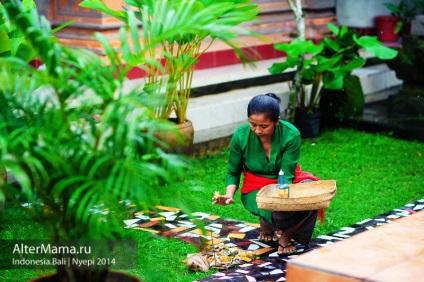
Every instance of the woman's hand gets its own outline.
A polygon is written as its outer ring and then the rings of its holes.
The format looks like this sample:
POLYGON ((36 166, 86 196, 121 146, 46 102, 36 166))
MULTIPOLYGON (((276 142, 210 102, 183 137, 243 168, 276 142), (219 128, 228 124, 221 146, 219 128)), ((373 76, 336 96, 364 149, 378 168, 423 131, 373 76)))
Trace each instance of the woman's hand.
POLYGON ((212 198, 213 201, 212 204, 216 204, 224 206, 229 205, 234 203, 233 197, 225 195, 217 195, 212 198))
POLYGON ((216 204, 224 206, 229 205, 234 203, 234 199, 233 198, 236 191, 238 187, 237 186, 232 184, 233 185, 228 185, 226 188, 226 195, 221 195, 220 196, 219 191, 215 191, 214 196, 212 199, 213 200, 212 204, 216 204))

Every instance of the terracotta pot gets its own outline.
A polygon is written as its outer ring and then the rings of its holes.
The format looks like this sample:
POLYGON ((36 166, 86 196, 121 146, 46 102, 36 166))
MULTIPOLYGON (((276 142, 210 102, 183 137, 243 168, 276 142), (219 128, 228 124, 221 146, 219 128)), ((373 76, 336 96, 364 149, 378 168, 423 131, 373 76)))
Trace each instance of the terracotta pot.
POLYGON ((377 34, 379 40, 385 42, 394 42, 398 40, 398 34, 394 32, 398 22, 398 18, 394 16, 388 15, 382 15, 380 16, 376 16, 375 18, 376 22, 377 34))
MULTIPOLYGON (((129 274, 121 272, 115 271, 113 271, 109 270, 106 279, 103 281, 108 282, 141 282, 144 280, 139 279, 139 278, 129 274)), ((56 272, 52 274, 45 275, 29 280, 29 282, 53 282, 60 281, 58 276, 56 272)))
POLYGON ((194 151, 193 145, 194 137, 194 129, 193 125, 191 121, 187 120, 185 123, 179 124, 175 124, 175 132, 169 131, 162 131, 155 134, 155 138, 156 137, 168 145, 163 148, 166 152, 173 153, 188 155, 192 155, 194 151))

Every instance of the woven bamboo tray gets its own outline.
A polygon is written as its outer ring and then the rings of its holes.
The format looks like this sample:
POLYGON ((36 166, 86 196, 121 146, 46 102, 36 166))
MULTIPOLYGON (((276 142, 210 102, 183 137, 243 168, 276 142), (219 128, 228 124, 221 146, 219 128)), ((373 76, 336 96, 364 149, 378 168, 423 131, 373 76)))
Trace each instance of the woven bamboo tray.
POLYGON ((328 208, 337 190, 335 180, 321 180, 312 182, 293 184, 289 184, 290 190, 290 198, 282 198, 278 196, 278 184, 273 184, 265 186, 259 191, 256 198, 259 209, 275 211, 293 211, 316 210, 328 208))

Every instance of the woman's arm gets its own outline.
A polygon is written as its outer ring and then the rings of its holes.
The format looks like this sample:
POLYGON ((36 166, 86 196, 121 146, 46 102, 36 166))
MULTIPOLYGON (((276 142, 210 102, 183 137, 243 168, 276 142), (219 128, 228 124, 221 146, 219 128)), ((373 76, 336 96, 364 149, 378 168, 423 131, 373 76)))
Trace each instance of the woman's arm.
POLYGON ((212 197, 213 203, 211 204, 228 205, 234 203, 234 196, 239 187, 241 174, 243 169, 244 161, 240 144, 239 136, 240 132, 237 129, 231 140, 230 145, 230 152, 228 162, 227 172, 226 177, 226 195, 216 196, 212 197))
POLYGON ((240 132, 237 130, 234 134, 231 140, 230 145, 230 149, 228 161, 226 178, 225 183, 227 187, 233 184, 239 187, 241 174, 243 170, 244 162, 243 155, 240 142, 240 135, 239 137, 240 132))

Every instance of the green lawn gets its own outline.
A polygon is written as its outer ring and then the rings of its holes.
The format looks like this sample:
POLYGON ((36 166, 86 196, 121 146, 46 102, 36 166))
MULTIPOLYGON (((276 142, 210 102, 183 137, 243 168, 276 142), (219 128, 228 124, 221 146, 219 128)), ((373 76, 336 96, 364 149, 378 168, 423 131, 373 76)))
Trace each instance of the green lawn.
MULTIPOLYGON (((303 140, 300 163, 304 171, 308 171, 323 179, 332 179, 337 180, 338 191, 330 207, 326 212, 326 220, 324 224, 317 224, 314 236, 323 235, 401 206, 414 201, 424 198, 424 143, 394 139, 389 136, 364 133, 348 129, 340 129, 332 131, 326 131, 314 139, 303 140)), ((165 205, 184 208, 188 212, 198 211, 218 215, 224 218, 231 218, 256 223, 257 219, 244 210, 237 196, 235 205, 225 207, 210 205, 214 190, 219 190, 222 194, 225 190, 224 182, 228 155, 228 148, 220 152, 193 159, 193 165, 181 182, 175 183, 163 187, 162 200, 165 205), (171 197, 169 191, 177 191, 178 197, 171 197)), ((198 252, 194 247, 174 239, 157 238, 143 231, 127 230, 124 236, 137 239, 139 244, 139 270, 128 271, 145 280, 158 282, 191 281, 209 276, 215 272, 203 273, 190 273, 182 262, 188 253, 198 252)), ((0 239, 16 239, 43 238, 43 232, 37 222, 32 222, 19 207, 8 202, 0 226, 0 239)), ((31 270, 0 270, 0 281, 21 281, 38 276, 41 273, 31 270)))

